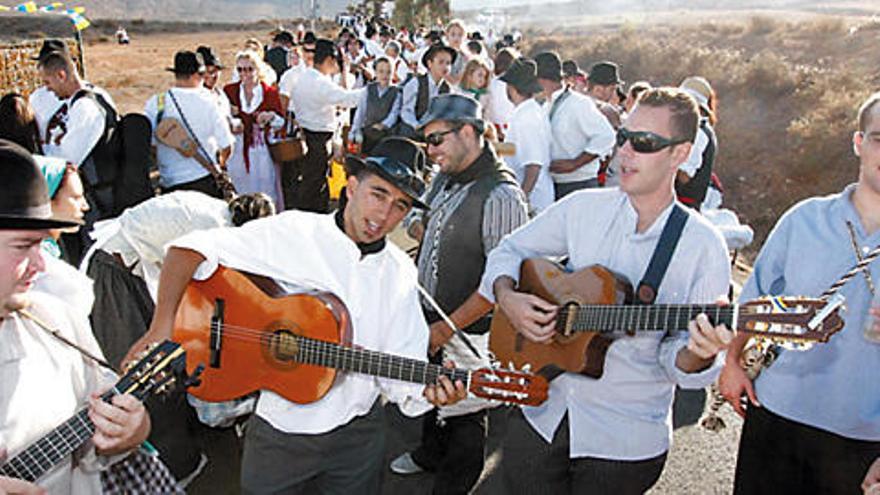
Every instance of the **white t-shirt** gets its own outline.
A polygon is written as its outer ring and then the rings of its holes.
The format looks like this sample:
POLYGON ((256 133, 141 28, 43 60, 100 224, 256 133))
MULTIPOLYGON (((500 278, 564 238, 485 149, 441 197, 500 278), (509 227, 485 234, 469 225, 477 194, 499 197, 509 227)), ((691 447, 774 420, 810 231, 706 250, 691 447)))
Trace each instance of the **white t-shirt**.
POLYGON ((487 120, 496 125, 501 126, 504 131, 509 123, 514 107, 507 96, 506 89, 507 84, 498 77, 494 77, 490 82, 488 89, 489 102, 484 112, 487 120))
POLYGON ((591 98, 576 91, 568 90, 559 90, 552 96, 552 101, 544 105, 549 115, 552 133, 551 152, 551 159, 573 159, 585 151, 600 157, 572 172, 563 174, 551 173, 553 180, 558 183, 578 182, 596 178, 598 173, 601 158, 611 153, 615 143, 615 131, 591 98), (564 98, 558 105, 557 111, 551 113, 553 104, 560 98, 564 98))
MULTIPOLYGON (((44 127, 40 127, 40 136, 44 155, 61 158, 77 166, 83 164, 103 133, 105 126, 105 114, 101 105, 91 98, 86 96, 81 96, 74 101, 73 97, 63 100, 56 99, 57 103, 54 110, 47 115, 44 127), (60 117, 55 124, 51 121, 57 113, 60 117)), ((51 100, 47 97, 38 103, 44 108, 49 108, 51 100)))
POLYGON ((706 148, 709 144, 709 138, 705 130, 701 126, 696 134, 696 137, 690 153, 688 159, 679 166, 679 170, 683 171, 692 179, 702 165, 703 155, 706 148))
POLYGON ((505 159, 516 175, 521 187, 526 177, 526 165, 539 165, 540 169, 538 177, 532 190, 528 196, 529 204, 534 213, 538 213, 554 202, 554 190, 552 180, 549 175, 550 153, 550 126, 547 116, 537 101, 531 98, 516 106, 511 116, 510 126, 505 141, 515 145, 516 151, 514 155, 505 159))
MULTIPOLYGON (((164 118, 175 118, 183 122, 173 100, 168 93, 173 93, 174 97, 182 110, 195 138, 200 142, 211 159, 215 161, 218 150, 232 146, 234 138, 229 128, 226 117, 222 116, 215 100, 208 90, 201 86, 197 88, 174 88, 164 93, 164 118)), ((193 158, 187 158, 177 151, 157 141, 154 133, 153 142, 157 150, 157 161, 160 173, 160 185, 167 187, 196 180, 208 175, 208 171, 193 158)), ((158 104, 158 95, 153 95, 146 104, 144 112, 155 130, 157 124, 158 104)))

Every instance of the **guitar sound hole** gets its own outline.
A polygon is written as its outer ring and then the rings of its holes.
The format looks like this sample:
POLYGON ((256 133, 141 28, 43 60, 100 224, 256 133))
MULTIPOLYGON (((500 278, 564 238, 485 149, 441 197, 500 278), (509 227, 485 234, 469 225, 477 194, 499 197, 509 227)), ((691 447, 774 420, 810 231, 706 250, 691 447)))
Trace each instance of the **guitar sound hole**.
POLYGON ((295 334, 286 329, 280 329, 273 332, 272 337, 269 343, 270 353, 274 358, 280 361, 295 361, 299 353, 299 342, 295 334))

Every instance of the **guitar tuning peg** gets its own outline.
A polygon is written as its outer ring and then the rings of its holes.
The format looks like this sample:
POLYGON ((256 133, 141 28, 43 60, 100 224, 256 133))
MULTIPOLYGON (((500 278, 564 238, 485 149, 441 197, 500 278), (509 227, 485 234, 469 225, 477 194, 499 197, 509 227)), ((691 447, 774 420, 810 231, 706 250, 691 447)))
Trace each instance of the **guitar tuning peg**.
POLYGON ((522 370, 525 373, 530 373, 531 371, 531 364, 529 363, 527 363, 523 365, 522 370))

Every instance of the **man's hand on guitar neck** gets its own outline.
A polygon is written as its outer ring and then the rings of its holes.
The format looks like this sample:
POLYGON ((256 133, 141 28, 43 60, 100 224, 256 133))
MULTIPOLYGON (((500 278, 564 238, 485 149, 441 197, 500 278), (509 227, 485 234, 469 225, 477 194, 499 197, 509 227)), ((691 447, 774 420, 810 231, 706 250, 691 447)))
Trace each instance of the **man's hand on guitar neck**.
POLYGON ((493 284, 496 301, 515 329, 531 341, 542 343, 548 343, 556 333, 556 318, 558 307, 534 295, 516 291, 514 280, 506 276, 500 276, 493 284))
MULTIPOLYGON (((23 480, 8 477, 4 476, 0 476, 0 495, 42 495, 47 493, 46 490, 36 485, 23 480)), ((6 462, 6 451, 4 448, 0 448, 0 463, 6 462)))
POLYGON ((689 337, 686 347, 680 350, 676 359, 676 366, 681 370, 687 373, 693 373, 701 371, 711 366, 717 354, 726 348, 735 335, 724 325, 713 326, 705 314, 700 314, 688 324, 689 337))
MULTIPOLYGON (((448 377, 441 375, 438 379, 438 384, 428 385, 424 389, 423 394, 427 401, 438 407, 452 405, 467 397, 467 390, 464 385, 460 380, 456 380, 454 384, 448 377)), ((443 366, 452 370, 455 364, 450 361, 446 361, 443 366)))

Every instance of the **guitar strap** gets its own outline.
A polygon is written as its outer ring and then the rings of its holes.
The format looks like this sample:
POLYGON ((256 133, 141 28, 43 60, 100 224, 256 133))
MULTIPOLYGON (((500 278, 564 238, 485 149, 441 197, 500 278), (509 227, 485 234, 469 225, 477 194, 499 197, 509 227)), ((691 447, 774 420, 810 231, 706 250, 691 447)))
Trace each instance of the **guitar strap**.
POLYGON ((54 337, 62 343, 78 351, 84 357, 92 361, 98 365, 116 373, 116 370, 105 360, 95 355, 63 336, 58 330, 53 328, 41 319, 32 313, 24 309, 19 309, 18 313, 25 318, 30 320, 54 337))
POLYGON ((647 269, 636 291, 636 304, 650 305, 655 301, 659 287, 667 270, 688 218, 688 213, 676 202, 664 226, 664 227, 647 269))

